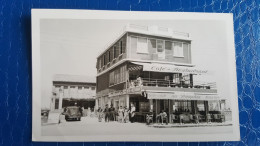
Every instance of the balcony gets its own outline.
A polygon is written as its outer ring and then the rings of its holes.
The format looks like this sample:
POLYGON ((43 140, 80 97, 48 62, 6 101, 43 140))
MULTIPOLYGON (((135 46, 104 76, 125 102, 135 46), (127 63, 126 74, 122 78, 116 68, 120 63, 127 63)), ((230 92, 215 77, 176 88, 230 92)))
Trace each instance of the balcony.
POLYGON ((177 83, 175 83, 171 80, 156 79, 146 78, 141 78, 143 79, 131 80, 128 84, 128 88, 142 88, 142 90, 151 90, 168 91, 172 91, 191 92, 212 93, 217 93, 216 84, 216 82, 193 82, 193 83, 185 81, 181 81, 177 83))

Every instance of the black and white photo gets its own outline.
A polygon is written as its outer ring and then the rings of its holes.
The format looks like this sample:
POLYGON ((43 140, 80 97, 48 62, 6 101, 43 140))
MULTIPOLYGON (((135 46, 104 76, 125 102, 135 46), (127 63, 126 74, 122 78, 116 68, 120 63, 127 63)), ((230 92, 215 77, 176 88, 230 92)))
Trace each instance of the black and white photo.
POLYGON ((33 102, 33 129, 32 136, 34 141, 235 141, 239 141, 238 101, 236 81, 235 54, 233 26, 233 18, 231 14, 187 13, 159 12, 131 12, 109 11, 71 10, 40 10, 34 9, 32 13, 32 26, 33 102))

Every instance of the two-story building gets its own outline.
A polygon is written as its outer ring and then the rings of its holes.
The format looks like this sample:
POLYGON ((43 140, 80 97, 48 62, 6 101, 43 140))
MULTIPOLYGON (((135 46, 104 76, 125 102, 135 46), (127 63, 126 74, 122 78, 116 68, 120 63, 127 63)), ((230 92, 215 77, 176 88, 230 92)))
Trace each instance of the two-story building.
MULTIPOLYGON (((156 115, 162 110, 166 111, 168 115, 185 113, 206 115, 210 112, 214 113, 220 111, 223 107, 225 101, 221 100, 217 94, 216 82, 210 83, 195 81, 195 76, 200 76, 207 75, 209 71, 206 69, 198 69, 192 64, 191 43, 192 41, 189 33, 177 32, 169 28, 154 26, 144 26, 129 24, 124 29, 123 33, 110 44, 97 58, 97 96, 98 106, 104 107, 106 104, 113 105, 117 108, 123 106, 129 107, 132 102, 136 108, 136 114, 140 121, 144 121, 146 115, 149 111, 153 111, 156 115)), ((171 116, 169 120, 172 121, 171 116)))
POLYGON ((80 106, 85 108, 86 109, 91 108, 89 109, 94 109, 95 105, 96 89, 96 82, 95 77, 73 75, 55 74, 53 78, 52 96, 50 106, 51 111, 56 110, 60 110, 65 107, 70 106, 80 106))

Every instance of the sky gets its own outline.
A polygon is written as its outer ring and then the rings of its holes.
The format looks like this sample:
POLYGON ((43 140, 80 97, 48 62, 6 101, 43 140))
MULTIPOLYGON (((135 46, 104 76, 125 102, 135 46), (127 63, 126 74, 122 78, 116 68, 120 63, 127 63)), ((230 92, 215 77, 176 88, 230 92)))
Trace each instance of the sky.
POLYGON ((227 48, 227 42, 226 25, 224 21, 202 20, 116 20, 78 19, 42 19, 40 22, 40 37, 41 83, 41 91, 42 107, 50 108, 50 102, 53 76, 56 74, 65 74, 91 76, 91 77, 95 78, 97 73, 96 70, 96 59, 101 51, 105 50, 105 46, 115 39, 117 35, 121 32, 125 25, 129 24, 148 25, 154 25, 171 28, 175 31, 190 33, 192 41, 191 46, 191 50, 192 64, 199 68, 205 68, 215 73, 208 76, 200 76, 195 77, 197 80, 210 82, 217 81, 218 93, 222 98, 228 98, 229 92, 229 88, 225 82, 228 81, 228 73, 224 70, 229 67, 227 63, 228 58, 227 49, 234 49, 232 48, 227 48))

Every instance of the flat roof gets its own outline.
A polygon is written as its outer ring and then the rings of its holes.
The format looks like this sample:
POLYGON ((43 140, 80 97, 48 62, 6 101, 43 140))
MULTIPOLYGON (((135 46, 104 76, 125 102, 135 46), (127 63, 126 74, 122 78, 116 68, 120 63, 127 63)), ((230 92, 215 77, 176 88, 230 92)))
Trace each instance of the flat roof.
POLYGON ((55 74, 53 78, 53 82, 70 82, 85 83, 96 83, 96 77, 94 76, 90 76, 76 75, 60 74, 55 74))

